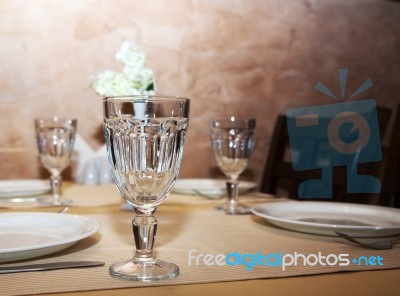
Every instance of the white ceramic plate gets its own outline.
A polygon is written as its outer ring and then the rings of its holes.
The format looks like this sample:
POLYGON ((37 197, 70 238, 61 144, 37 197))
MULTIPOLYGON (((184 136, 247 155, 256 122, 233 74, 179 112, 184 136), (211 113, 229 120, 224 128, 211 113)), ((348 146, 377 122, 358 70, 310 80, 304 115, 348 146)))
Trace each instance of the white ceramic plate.
POLYGON ((0 213, 0 262, 14 261, 38 257, 60 251, 87 237, 95 233, 100 229, 100 225, 97 221, 90 218, 68 214, 48 213, 15 212, 13 213, 0 213))
MULTIPOLYGON (((175 184, 173 188, 173 192, 177 193, 186 194, 195 194, 200 193, 208 196, 217 198, 222 196, 226 194, 226 181, 217 179, 204 179, 178 179, 175 184)), ((244 181, 240 181, 239 188, 239 193, 242 194, 250 191, 255 189, 257 185, 256 183, 244 181)))
POLYGON ((271 203, 259 205, 253 208, 252 212, 256 215, 264 218, 274 225, 291 230, 308 233, 325 235, 336 236, 335 231, 343 232, 355 237, 376 237, 391 236, 400 234, 400 210, 398 209, 367 205, 350 204, 331 202, 305 202, 287 202, 271 203))
POLYGON ((21 197, 33 196, 43 194, 49 192, 50 188, 49 181, 47 180, 32 180, 28 179, 24 180, 8 180, 0 181, 0 199, 8 199, 12 198, 21 197))

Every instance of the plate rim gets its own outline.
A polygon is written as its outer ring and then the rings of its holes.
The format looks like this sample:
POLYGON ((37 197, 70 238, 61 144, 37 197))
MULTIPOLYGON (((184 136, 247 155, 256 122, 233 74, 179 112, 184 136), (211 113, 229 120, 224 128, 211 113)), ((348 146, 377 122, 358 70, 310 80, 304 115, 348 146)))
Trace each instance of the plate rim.
POLYGON ((291 219, 287 219, 269 215, 264 213, 257 212, 257 208, 267 206, 274 206, 287 204, 294 205, 299 205, 303 206, 307 204, 309 205, 312 204, 316 206, 321 206, 325 207, 327 206, 344 207, 342 206, 351 207, 373 209, 388 212, 398 212, 400 215, 400 210, 381 206, 361 204, 348 203, 336 202, 324 202, 302 201, 288 201, 286 202, 273 202, 261 204, 253 207, 251 211, 254 214, 265 219, 275 221, 297 225, 325 228, 326 229, 332 229, 339 228, 351 230, 392 230, 399 229, 400 233, 400 223, 398 226, 394 225, 372 225, 368 226, 358 225, 346 225, 332 224, 316 223, 304 221, 300 221, 291 219))
MULTIPOLYGON (((176 188, 177 182, 211 182, 216 181, 225 183, 226 181, 226 179, 222 179, 216 178, 217 179, 209 178, 184 178, 180 179, 177 179, 177 180, 174 185, 173 190, 176 188)), ((256 182, 243 180, 244 181, 239 181, 239 184, 247 184, 247 188, 250 189, 258 187, 256 182)), ((193 189, 200 190, 212 190, 221 189, 218 187, 210 187, 208 188, 195 188, 193 189)), ((184 190, 190 190, 194 188, 192 188, 181 188, 184 190)))
POLYGON ((101 224, 95 219, 83 216, 71 214, 48 213, 32 212, 8 212, 6 213, 0 213, 0 217, 3 216, 24 216, 25 219, 27 215, 37 216, 62 217, 69 217, 69 219, 78 219, 85 222, 84 223, 88 226, 85 231, 82 233, 65 238, 49 243, 40 244, 33 246, 3 249, 0 248, 0 255, 5 254, 9 254, 22 252, 39 250, 49 248, 65 245, 77 242, 94 234, 100 230, 101 224))
POLYGON ((26 197, 43 194, 51 190, 48 180, 40 179, 11 179, 9 180, 0 180, 0 199, 11 199, 17 197, 26 197), (23 186, 23 183, 36 183, 36 185, 34 186, 23 188, 17 186, 23 186), (15 183, 14 188, 8 188, 3 185, 6 183, 15 183))

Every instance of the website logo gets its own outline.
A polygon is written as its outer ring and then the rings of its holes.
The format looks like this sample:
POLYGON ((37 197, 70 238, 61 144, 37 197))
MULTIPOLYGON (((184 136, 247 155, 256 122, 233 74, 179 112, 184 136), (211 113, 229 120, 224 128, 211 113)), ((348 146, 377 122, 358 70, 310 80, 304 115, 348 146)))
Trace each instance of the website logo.
MULTIPOLYGON (((347 193, 379 193, 381 189, 381 183, 379 179, 370 175, 359 175, 357 164, 375 162, 382 159, 382 153, 376 104, 374 99, 362 100, 290 109, 286 113, 289 137, 292 166, 295 171, 302 171, 316 169, 321 169, 321 179, 304 181, 299 185, 298 194, 300 198, 332 198, 332 172, 334 166, 347 166, 347 193)), ((342 97, 344 98, 348 69, 339 69, 339 75, 342 97)), ((369 78, 349 97, 352 98, 374 85, 369 78)), ((337 100, 339 99, 320 82, 315 85, 316 89, 337 100)))
POLYGON ((207 266, 243 266, 246 271, 251 271, 254 267, 259 266, 263 267, 267 266, 280 268, 283 271, 292 266, 305 266, 303 267, 320 265, 325 266, 349 266, 353 265, 362 266, 384 266, 383 257, 379 256, 362 256, 351 258, 350 254, 324 254, 321 252, 308 254, 304 254, 296 252, 292 253, 285 253, 281 252, 264 254, 260 252, 254 253, 243 253, 236 252, 225 254, 198 253, 194 248, 188 252, 188 266, 198 266, 202 265, 207 266))

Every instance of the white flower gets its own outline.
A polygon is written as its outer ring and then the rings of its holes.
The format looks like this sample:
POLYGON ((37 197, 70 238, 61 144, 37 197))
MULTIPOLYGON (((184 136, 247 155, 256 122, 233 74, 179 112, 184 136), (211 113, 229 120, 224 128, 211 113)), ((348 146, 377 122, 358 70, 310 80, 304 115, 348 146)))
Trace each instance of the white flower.
POLYGON ((143 69, 145 65, 145 54, 142 52, 138 51, 133 43, 126 41, 124 41, 121 45, 120 50, 118 51, 116 55, 116 59, 124 64, 125 66, 137 69, 143 69))
POLYGON ((153 71, 145 68, 145 56, 143 52, 138 51, 133 43, 124 41, 116 55, 116 59, 124 64, 123 73, 117 73, 113 71, 106 71, 99 74, 90 86, 99 94, 103 96, 142 95, 155 95, 155 83, 153 71))

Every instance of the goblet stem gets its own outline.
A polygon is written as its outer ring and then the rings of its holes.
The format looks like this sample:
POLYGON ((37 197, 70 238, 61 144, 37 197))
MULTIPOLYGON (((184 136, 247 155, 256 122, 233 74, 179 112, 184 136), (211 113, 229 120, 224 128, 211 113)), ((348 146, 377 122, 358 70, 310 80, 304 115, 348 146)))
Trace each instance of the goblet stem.
POLYGON ((61 194, 62 178, 60 175, 53 174, 50 178, 51 197, 50 195, 49 195, 39 199, 39 203, 45 205, 55 206, 66 205, 70 205, 72 204, 72 200, 64 198, 61 194))
POLYGON ((154 215, 154 211, 147 213, 141 212, 135 208, 135 217, 132 221, 133 232, 135 240, 136 250, 134 257, 129 260, 117 262, 110 266, 109 271, 112 276, 129 280, 144 281, 154 281, 176 277, 179 273, 179 267, 173 263, 160 260, 154 257, 153 250, 157 229, 157 225, 158 223, 154 215))
POLYGON ((153 253, 153 248, 156 234, 157 230, 157 221, 153 213, 147 214, 140 213, 136 210, 136 215, 132 222, 133 232, 135 240, 136 250, 134 259, 143 261, 150 260, 154 258, 153 253))
POLYGON ((54 201, 58 201, 60 199, 61 195, 61 191, 62 179, 60 175, 52 175, 50 178, 50 182, 51 192, 54 199, 54 201))
POLYGON ((221 206, 216 208, 222 210, 223 210, 228 214, 232 215, 243 214, 247 214, 251 213, 251 208, 247 207, 243 205, 238 202, 239 190, 239 183, 238 181, 234 179, 230 179, 230 180, 226 182, 226 186, 228 197, 228 201, 226 206, 221 206))
POLYGON ((228 214, 235 214, 235 210, 237 206, 238 202, 239 186, 239 182, 235 181, 228 181, 226 182, 226 186, 228 197, 228 202, 226 212, 228 214))

